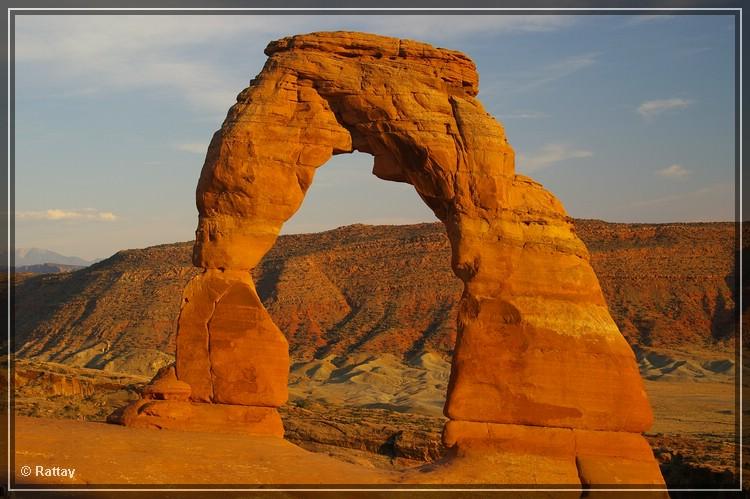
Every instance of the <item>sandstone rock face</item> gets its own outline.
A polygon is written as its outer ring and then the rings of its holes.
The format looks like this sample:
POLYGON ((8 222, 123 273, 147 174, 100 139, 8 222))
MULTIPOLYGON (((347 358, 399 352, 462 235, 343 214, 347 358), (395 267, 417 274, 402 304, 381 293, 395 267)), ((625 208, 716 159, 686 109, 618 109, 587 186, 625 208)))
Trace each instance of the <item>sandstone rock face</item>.
MULTIPOLYGON (((286 399, 286 342, 259 301, 249 274, 274 243, 284 222, 299 208, 317 169, 335 154, 361 151, 374 156, 373 174, 383 179, 411 184, 445 226, 452 247, 452 269, 465 285, 458 312, 457 338, 445 413, 452 421, 568 429, 554 453, 564 455, 565 469, 542 480, 578 481, 571 430, 606 431, 616 435, 641 432, 650 426, 652 417, 633 354, 610 316, 584 244, 576 237, 562 204, 539 184, 514 172, 514 154, 501 128, 476 99, 479 78, 473 62, 463 54, 415 42, 359 33, 337 32, 294 36, 268 44, 265 68, 240 95, 209 147, 197 189, 199 219, 192 262, 206 270, 187 285, 178 326, 176 378, 191 385, 190 401, 257 407, 276 407, 286 399)), ((452 429, 456 446, 475 446, 475 434, 452 429)), ((587 464, 596 480, 602 480, 601 466, 587 464)), ((521 430, 521 441, 534 430, 521 430)), ((644 466, 657 466, 651 457, 644 466)))
POLYGON ((664 480, 648 443, 639 433, 592 431, 575 429, 472 422, 468 421, 449 421, 444 428, 443 440, 446 445, 458 447, 460 453, 458 462, 439 472, 451 480, 455 480, 456 469, 466 468, 484 474, 487 470, 487 455, 501 456, 500 460, 494 459, 493 466, 500 468, 491 472, 499 473, 499 483, 527 483, 580 484, 586 486, 629 484, 648 486, 664 486, 664 480))
POLYGON ((284 336, 275 325, 261 303, 249 273, 241 271, 219 271, 210 269, 191 280, 184 291, 177 338, 176 367, 177 378, 191 385, 192 391, 191 399, 195 401, 258 406, 279 406, 287 400, 288 345, 284 336))
POLYGON ((289 358, 287 340, 273 322, 260 301, 249 273, 241 271, 209 269, 191 279, 184 290, 176 346, 176 363, 161 370, 142 393, 142 399, 112 417, 112 421, 134 427, 165 428, 193 431, 214 431, 283 436, 283 426, 276 408, 286 401, 289 358))

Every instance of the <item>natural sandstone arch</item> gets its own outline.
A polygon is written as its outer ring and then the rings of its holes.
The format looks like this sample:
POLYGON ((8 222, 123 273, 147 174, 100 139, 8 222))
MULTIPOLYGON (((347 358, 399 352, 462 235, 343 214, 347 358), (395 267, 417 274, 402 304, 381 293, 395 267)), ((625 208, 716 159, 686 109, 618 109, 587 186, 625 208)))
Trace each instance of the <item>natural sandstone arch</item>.
POLYGON ((126 410, 125 424, 283 434, 276 408, 287 398, 288 345, 258 298, 249 273, 273 245, 282 226, 298 209, 317 169, 334 154, 361 151, 374 155, 373 173, 382 179, 409 183, 445 226, 452 246, 452 269, 465 284, 458 315, 458 336, 444 412, 450 419, 443 436, 447 444, 470 449, 481 443, 501 455, 539 458, 556 470, 546 481, 554 483, 605 482, 616 467, 617 479, 637 483, 663 483, 649 448, 639 433, 650 427, 653 418, 632 352, 612 320, 584 246, 576 236, 561 203, 538 183, 514 173, 514 154, 499 123, 487 114, 477 99, 478 76, 473 62, 462 54, 411 41, 356 33, 336 32, 296 36, 273 42, 265 49, 269 58, 262 71, 240 95, 210 144, 197 189, 199 220, 193 256, 194 265, 206 269, 186 286, 178 327, 176 367, 158 375, 145 399, 126 410))

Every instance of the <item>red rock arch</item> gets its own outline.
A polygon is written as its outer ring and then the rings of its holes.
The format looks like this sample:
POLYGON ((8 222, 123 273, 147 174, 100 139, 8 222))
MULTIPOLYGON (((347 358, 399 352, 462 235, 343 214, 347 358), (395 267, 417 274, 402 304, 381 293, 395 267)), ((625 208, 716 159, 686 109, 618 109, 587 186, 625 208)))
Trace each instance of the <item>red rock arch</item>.
POLYGON ((534 180, 514 173, 514 154, 499 123, 488 114, 477 99, 478 76, 473 62, 463 54, 415 42, 358 33, 335 32, 295 36, 270 43, 265 52, 269 57, 262 71, 239 96, 210 144, 197 189, 199 220, 193 256, 194 265, 206 269, 186 286, 178 328, 176 369, 162 374, 155 382, 172 402, 143 401, 130 411, 129 423, 149 425, 164 419, 168 404, 183 428, 205 421, 228 422, 239 431, 280 434, 283 430, 275 408, 286 401, 288 345, 259 300, 249 273, 273 245, 282 226, 298 209, 317 169, 335 154, 359 151, 374 155, 373 173, 383 179, 409 183, 445 225, 452 247, 452 270, 465 283, 458 314, 458 334, 444 414, 450 418, 443 436, 447 444, 468 447, 481 440, 503 455, 526 446, 529 454, 555 455, 569 480, 601 481, 601 462, 617 462, 625 481, 660 483, 661 478, 645 441, 639 434, 651 425, 652 415, 632 352, 612 320, 584 246, 576 236, 561 203, 534 180), (623 455, 612 455, 612 445, 626 449, 623 455))

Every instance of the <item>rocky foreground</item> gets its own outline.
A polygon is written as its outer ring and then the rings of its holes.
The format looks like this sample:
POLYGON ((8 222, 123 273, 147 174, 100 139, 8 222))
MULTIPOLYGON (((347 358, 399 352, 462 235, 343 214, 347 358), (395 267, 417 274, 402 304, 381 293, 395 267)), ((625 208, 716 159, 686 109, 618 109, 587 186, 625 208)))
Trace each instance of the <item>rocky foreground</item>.
POLYGON ((115 425, 79 422, 67 420, 18 417, 15 423, 16 455, 17 469, 14 474, 14 483, 23 486, 52 485, 160 485, 166 482, 177 485, 214 484, 243 484, 253 486, 268 484, 362 484, 397 483, 402 478, 395 473, 346 463, 319 453, 308 452, 280 438, 265 436, 241 436, 216 433, 191 433, 133 429, 115 425), (31 466, 31 476, 23 476, 22 466, 31 466))
MULTIPOLYGON (((445 390, 440 384, 448 374, 448 364, 428 353, 420 361, 407 365, 390 356, 379 357, 363 355, 337 359, 335 364, 329 361, 296 362, 290 376, 290 402, 280 408, 287 440, 305 449, 365 468, 401 472, 442 460, 447 451, 439 439, 446 419, 440 414, 445 390)), ((737 481, 734 401, 735 391, 733 371, 721 373, 704 370, 702 376, 688 376, 673 369, 671 373, 644 382, 654 409, 656 423, 647 437, 669 487, 730 487, 737 481)), ((109 414, 135 400, 149 378, 19 359, 15 367, 16 414, 38 418, 68 419, 103 423, 109 414)), ((640 364, 643 374, 656 370, 650 362, 642 359, 640 364)), ((665 365, 683 362, 695 366, 695 359, 682 359, 665 365)), ((143 429, 146 438, 159 439, 158 435, 143 429)), ((103 426, 91 426, 93 431, 103 426)))
MULTIPOLYGON (((283 439, 275 437, 138 429, 112 425, 56 419, 32 418, 21 416, 15 420, 16 468, 11 471, 15 488, 61 487, 94 488, 117 486, 159 487, 166 484, 184 488, 193 486, 260 488, 287 487, 364 488, 368 487, 411 488, 437 487, 442 488, 464 488, 462 478, 479 477, 491 487, 506 487, 513 484, 513 476, 482 453, 450 454, 435 462, 410 468, 386 469, 317 452, 310 452, 283 439)), ((487 492, 477 491, 472 496, 481 498, 487 492)), ((580 491, 566 494, 571 498, 580 496, 580 491)), ((96 492, 88 492, 85 497, 97 497, 96 492)), ((435 497, 443 497, 446 492, 438 492, 435 497)), ((576 485, 567 485, 568 489, 578 489, 576 485)), ((99 491, 101 497, 109 497, 106 493, 99 491)), ((664 497, 656 492, 652 497, 664 497)))

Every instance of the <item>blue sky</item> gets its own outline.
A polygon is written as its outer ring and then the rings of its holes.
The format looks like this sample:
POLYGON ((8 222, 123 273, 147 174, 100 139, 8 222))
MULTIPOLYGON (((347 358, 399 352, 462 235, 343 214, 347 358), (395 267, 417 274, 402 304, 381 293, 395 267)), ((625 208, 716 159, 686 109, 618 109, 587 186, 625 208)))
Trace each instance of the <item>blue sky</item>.
MULTIPOLYGON (((537 179, 560 198, 571 216, 631 222, 734 220, 734 17, 713 15, 635 16, 520 16, 516 15, 448 16, 185 16, 17 16, 15 57, 16 247, 40 247, 85 258, 106 257, 118 250, 192 239, 197 221, 194 192, 208 142, 237 95, 262 68, 266 42, 291 34, 344 29, 415 39, 464 52, 476 61, 480 76, 480 101, 502 123, 517 154, 517 171, 537 179)), ((372 159, 366 154, 339 155, 320 168, 301 210, 283 227, 286 233, 318 231, 352 223, 408 223, 436 220, 409 185, 381 181, 371 175, 372 159)))

